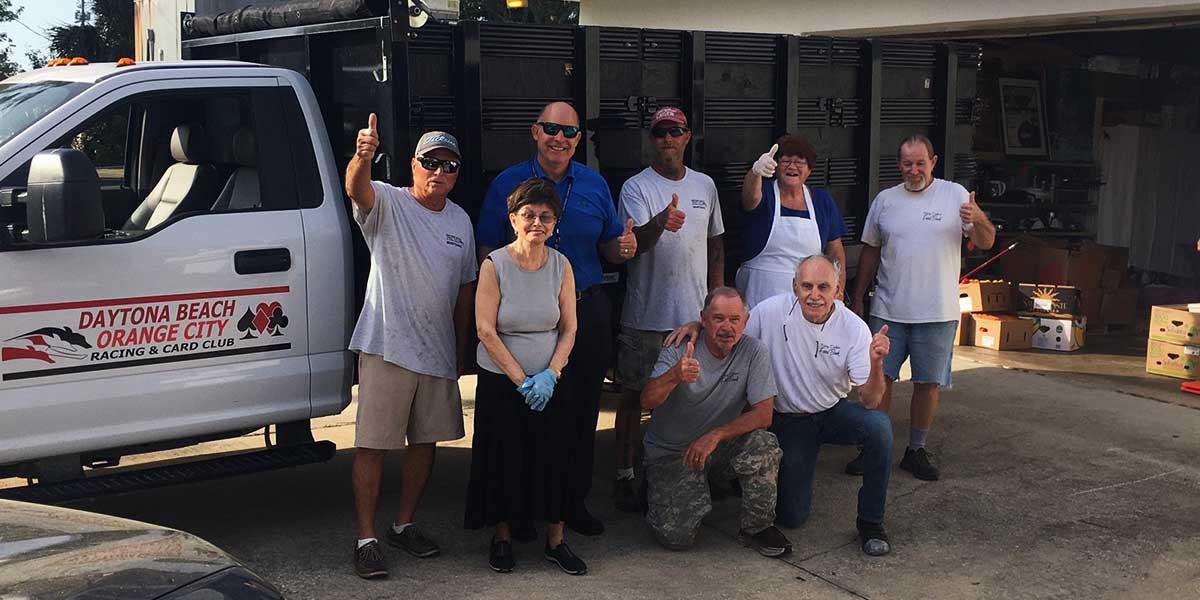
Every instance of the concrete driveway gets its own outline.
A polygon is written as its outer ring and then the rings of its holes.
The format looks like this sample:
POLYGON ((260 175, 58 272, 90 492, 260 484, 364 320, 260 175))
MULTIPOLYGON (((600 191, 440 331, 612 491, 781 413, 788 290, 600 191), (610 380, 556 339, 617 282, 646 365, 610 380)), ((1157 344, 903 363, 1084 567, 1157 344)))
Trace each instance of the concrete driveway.
MULTIPOLYGON (((443 544, 443 557, 421 561, 389 549, 390 579, 368 582, 355 577, 351 568, 353 516, 349 479, 351 450, 343 450, 328 464, 79 502, 73 506, 182 528, 222 546, 281 587, 290 598, 1073 598, 1200 598, 1200 410, 1128 393, 1104 375, 1081 379, 1038 369, 1034 359, 1021 370, 1001 368, 985 354, 965 352, 955 359, 955 388, 945 394, 930 446, 942 468, 944 480, 927 484, 895 469, 890 489, 887 523, 895 549, 889 557, 866 558, 852 539, 857 480, 841 473, 854 449, 826 447, 819 463, 813 515, 806 527, 789 531, 796 552, 782 560, 764 559, 735 542, 737 499, 719 502, 694 552, 674 553, 657 548, 636 516, 615 512, 608 499, 611 487, 612 412, 602 415, 596 486, 591 505, 610 530, 596 539, 568 535, 573 548, 590 563, 590 575, 571 578, 540 558, 541 543, 517 545, 518 570, 508 575, 495 574, 485 565, 489 532, 462 530, 462 506, 469 461, 469 439, 439 449, 438 463, 418 521, 443 544)), ((316 435, 349 449, 353 440, 353 406, 342 415, 321 420, 316 435)), ((898 384, 894 412, 898 457, 907 439, 909 384, 898 384)), ((382 507, 395 509, 399 460, 388 463, 382 507)), ((208 446, 207 450, 262 446, 260 435, 208 446)), ((473 378, 463 379, 464 393, 473 395, 473 378)), ((391 515, 380 512, 381 529, 391 515)))

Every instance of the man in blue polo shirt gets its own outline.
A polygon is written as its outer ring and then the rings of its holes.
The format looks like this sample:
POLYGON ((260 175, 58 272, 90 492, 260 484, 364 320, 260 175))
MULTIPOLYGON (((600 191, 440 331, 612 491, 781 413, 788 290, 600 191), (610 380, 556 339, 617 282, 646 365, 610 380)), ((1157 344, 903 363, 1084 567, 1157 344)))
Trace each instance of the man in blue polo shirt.
MULTIPOLYGON (((476 235, 481 260, 491 251, 508 243, 513 235, 507 212, 507 196, 522 182, 531 178, 546 178, 554 182, 563 206, 562 216, 547 244, 567 256, 573 268, 578 297, 577 312, 578 327, 574 346, 560 384, 567 387, 565 397, 570 399, 574 413, 573 447, 567 449, 573 469, 570 483, 572 504, 566 524, 573 530, 584 535, 598 535, 604 531, 603 524, 589 513, 584 502, 591 486, 595 436, 600 392, 612 345, 611 302, 599 287, 603 277, 601 258, 616 265, 634 257, 637 246, 631 219, 622 226, 607 183, 598 172, 571 160, 581 137, 578 114, 568 103, 554 102, 545 106, 531 130, 537 149, 536 157, 503 170, 490 185, 481 208, 476 235)), ((529 525, 517 524, 512 536, 520 541, 533 539, 536 534, 529 525)))

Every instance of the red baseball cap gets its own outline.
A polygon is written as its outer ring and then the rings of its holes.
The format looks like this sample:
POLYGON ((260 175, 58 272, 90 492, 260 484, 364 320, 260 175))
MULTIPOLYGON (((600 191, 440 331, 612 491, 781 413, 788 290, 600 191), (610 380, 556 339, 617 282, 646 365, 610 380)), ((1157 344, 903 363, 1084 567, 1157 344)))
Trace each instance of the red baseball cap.
POLYGON ((683 111, 675 107, 663 107, 656 111, 652 117, 650 126, 652 129, 662 122, 673 122, 683 126, 688 126, 688 121, 686 116, 683 111))

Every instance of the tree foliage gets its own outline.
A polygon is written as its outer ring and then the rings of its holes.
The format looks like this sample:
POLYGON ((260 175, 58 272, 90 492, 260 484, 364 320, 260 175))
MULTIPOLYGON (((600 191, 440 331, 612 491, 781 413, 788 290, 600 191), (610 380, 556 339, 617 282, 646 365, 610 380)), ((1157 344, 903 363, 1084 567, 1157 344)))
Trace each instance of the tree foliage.
POLYGON ((82 56, 93 62, 111 62, 123 57, 132 57, 134 52, 134 4, 128 0, 89 0, 82 12, 78 11, 74 23, 50 28, 50 56, 69 57, 82 56))
MULTIPOLYGON (((14 61, 14 47, 10 38, 6 33, 0 32, 0 81, 20 71, 20 66, 14 61)), ((13 8, 10 0, 0 0, 0 23, 17 20, 23 8, 13 8)))

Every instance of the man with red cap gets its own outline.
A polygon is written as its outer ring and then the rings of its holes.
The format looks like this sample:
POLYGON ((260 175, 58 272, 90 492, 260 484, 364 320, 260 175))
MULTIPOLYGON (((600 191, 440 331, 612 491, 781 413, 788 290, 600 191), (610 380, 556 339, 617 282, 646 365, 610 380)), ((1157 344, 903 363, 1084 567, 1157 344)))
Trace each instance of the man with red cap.
POLYGON ((651 166, 624 182, 619 199, 620 221, 633 220, 637 244, 636 256, 628 262, 626 289, 618 337, 617 372, 624 389, 616 418, 617 477, 613 500, 619 509, 632 512, 640 509, 633 483, 641 417, 640 394, 659 355, 666 334, 700 314, 707 291, 724 286, 723 222, 716 187, 711 177, 684 166, 684 153, 692 137, 686 115, 676 107, 664 107, 655 112, 650 122, 650 141, 656 150, 651 166))

